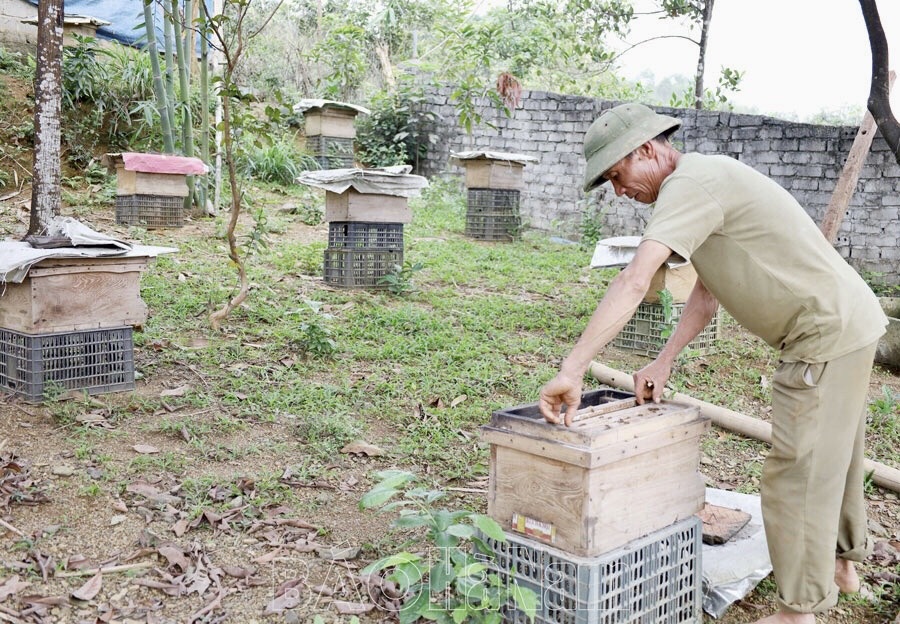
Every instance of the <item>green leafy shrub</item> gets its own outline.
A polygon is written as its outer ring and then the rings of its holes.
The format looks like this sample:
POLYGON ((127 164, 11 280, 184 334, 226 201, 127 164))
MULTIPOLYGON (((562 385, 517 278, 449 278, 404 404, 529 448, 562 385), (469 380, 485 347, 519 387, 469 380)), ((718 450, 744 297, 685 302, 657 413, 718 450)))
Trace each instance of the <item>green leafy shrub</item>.
POLYGON ((76 45, 66 47, 63 54, 62 83, 63 138, 67 148, 66 156, 73 165, 85 166, 103 151, 144 150, 152 141, 155 135, 155 121, 152 115, 155 109, 152 104, 152 78, 149 59, 146 54, 120 46, 102 49, 93 38, 76 36, 76 45))
POLYGON ((379 279, 379 284, 386 285, 389 291, 393 294, 398 296, 402 296, 414 293, 418 290, 412 280, 412 276, 423 268, 422 263, 411 263, 407 261, 400 265, 394 265, 390 271, 379 279))
POLYGON ((375 95, 370 104, 371 114, 358 117, 356 143, 358 160, 364 165, 374 167, 408 164, 415 166, 427 154, 428 148, 438 140, 438 136, 425 132, 425 124, 435 119, 435 114, 422 108, 420 104, 424 102, 424 97, 420 88, 405 85, 392 92, 382 91, 375 95))
POLYGON ((422 619, 449 624, 471 623, 498 624, 502 621, 501 608, 513 603, 533 621, 536 611, 536 596, 531 590, 521 587, 514 581, 507 583, 484 561, 492 552, 478 535, 479 531, 492 539, 506 541, 502 528, 488 516, 465 510, 451 510, 435 507, 435 503, 445 496, 443 491, 408 486, 416 481, 416 476, 405 471, 389 470, 376 473, 379 483, 361 498, 360 509, 380 508, 384 511, 400 510, 392 526, 399 529, 425 528, 430 549, 425 554, 403 551, 380 559, 362 570, 362 574, 383 574, 398 586, 405 599, 398 615, 401 624, 411 624, 422 619), (473 546, 484 556, 476 557, 469 545, 473 546), (404 500, 388 502, 400 494, 404 500))
POLYGON ((239 152, 238 168, 241 173, 258 180, 288 185, 294 184, 295 179, 302 171, 318 168, 315 160, 309 155, 302 152, 298 147, 293 136, 283 135, 270 141, 259 141, 246 146, 239 152))
POLYGON ((593 250, 597 242, 602 238, 604 213, 602 208, 596 205, 591 205, 584 212, 579 226, 580 244, 582 248, 593 250))
POLYGON ((332 336, 332 331, 328 324, 332 316, 322 311, 323 304, 317 301, 305 300, 307 311, 306 319, 300 325, 301 334, 300 345, 305 352, 314 357, 329 357, 335 353, 338 347, 332 336))

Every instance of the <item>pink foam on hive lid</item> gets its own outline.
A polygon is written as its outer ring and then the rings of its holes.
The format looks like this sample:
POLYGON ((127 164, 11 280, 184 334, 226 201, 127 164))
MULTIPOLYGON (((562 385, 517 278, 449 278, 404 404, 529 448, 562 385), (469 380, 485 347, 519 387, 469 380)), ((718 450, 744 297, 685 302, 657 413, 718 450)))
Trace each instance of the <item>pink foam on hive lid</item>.
POLYGON ((136 153, 125 152, 121 154, 125 170, 146 173, 182 174, 188 175, 193 174, 205 174, 208 169, 200 158, 158 154, 136 153))

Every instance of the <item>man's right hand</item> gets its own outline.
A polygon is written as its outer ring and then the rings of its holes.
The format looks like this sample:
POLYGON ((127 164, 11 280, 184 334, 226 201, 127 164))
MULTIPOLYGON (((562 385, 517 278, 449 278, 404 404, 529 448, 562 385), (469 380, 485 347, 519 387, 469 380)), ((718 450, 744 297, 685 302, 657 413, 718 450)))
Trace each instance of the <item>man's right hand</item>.
POLYGON ((581 402, 582 388, 581 378, 574 378, 561 372, 541 389, 539 407, 541 413, 547 422, 554 424, 564 423, 566 426, 570 426, 581 402), (561 414, 562 404, 566 405, 565 413, 561 414))

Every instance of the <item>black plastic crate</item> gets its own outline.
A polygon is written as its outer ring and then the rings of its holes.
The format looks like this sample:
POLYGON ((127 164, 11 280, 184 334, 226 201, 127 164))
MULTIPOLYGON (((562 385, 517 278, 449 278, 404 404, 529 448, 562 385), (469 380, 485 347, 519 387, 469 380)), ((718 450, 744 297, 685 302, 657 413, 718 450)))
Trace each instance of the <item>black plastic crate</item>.
POLYGON ((520 197, 520 190, 492 189, 482 189, 472 188, 467 190, 467 214, 472 215, 511 216, 519 217, 520 197))
POLYGON ((329 222, 328 246, 334 248, 367 248, 397 250, 402 251, 404 246, 403 231, 403 223, 346 222, 329 222))
POLYGON ((380 283, 382 277, 393 271, 395 265, 403 265, 403 250, 338 248, 329 247, 325 250, 323 270, 325 283, 333 286, 351 288, 385 289, 388 285, 380 283))
POLYGON ((183 223, 184 203, 184 198, 175 196, 139 195, 118 195, 116 199, 116 222, 120 224, 141 226, 147 228, 159 228, 182 227, 183 223))
POLYGON ((354 138, 333 137, 324 135, 307 136, 307 150, 315 159, 322 169, 354 168, 354 138))
POLYGON ((0 327, 0 389, 23 397, 30 402, 41 402, 47 395, 76 391, 98 394, 135 389, 132 326, 115 328, 39 334, 27 334, 0 327))
MULTIPOLYGON (((671 313, 667 319, 663 304, 641 302, 634 315, 626 324, 619 334, 611 341, 614 347, 652 357, 658 355, 667 341, 669 335, 680 319, 685 307, 684 303, 671 303, 671 313)), ((686 356, 708 355, 716 352, 721 332, 721 315, 718 309, 709 323, 687 346, 682 352, 686 356)))
POLYGON ((521 235, 521 220, 519 215, 471 213, 467 212, 466 218, 465 235, 475 239, 489 241, 502 241, 507 242, 519 239, 521 235))

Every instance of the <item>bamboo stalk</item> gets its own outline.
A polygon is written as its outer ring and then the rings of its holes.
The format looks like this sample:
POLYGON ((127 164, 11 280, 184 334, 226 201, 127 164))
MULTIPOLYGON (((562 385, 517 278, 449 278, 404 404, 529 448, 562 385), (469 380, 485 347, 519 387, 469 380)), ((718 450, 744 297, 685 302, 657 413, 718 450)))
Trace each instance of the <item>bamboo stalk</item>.
POLYGON ((164 34, 166 69, 166 77, 165 84, 167 97, 166 102, 166 112, 169 117, 169 121, 173 136, 176 127, 175 104, 174 69, 175 65, 172 40, 173 36, 173 31, 172 18, 164 7, 163 11, 164 17, 164 34))
MULTIPOLYGON (((184 31, 182 18, 179 14, 179 0, 171 0, 171 13, 174 32, 174 42, 176 51, 180 92, 180 100, 182 111, 182 151, 185 157, 193 157, 193 133, 188 68, 190 61, 184 45, 182 32, 184 31)), ((195 195, 194 176, 188 175, 185 179, 190 191, 185 200, 184 208, 189 211, 195 195)))
MULTIPOLYGON (((210 161, 209 102, 209 79, 208 75, 209 65, 209 53, 207 24, 205 11, 199 11, 200 43, 200 53, 201 59, 200 72, 201 106, 202 110, 201 129, 201 158, 208 166, 210 161)), ((201 177, 200 198, 203 211, 207 211, 209 176, 206 174, 201 177)))
POLYGON ((148 53, 150 57, 153 80, 153 89, 157 102, 157 106, 160 116, 160 123, 163 136, 164 152, 168 154, 174 154, 175 150, 170 119, 168 115, 166 94, 163 83, 158 51, 154 20, 151 9, 152 0, 144 0, 144 14, 148 45, 148 53))
MULTIPOLYGON (((772 428, 770 423, 679 393, 675 393, 666 398, 675 402, 686 403, 699 407, 702 414, 710 418, 714 424, 729 430, 771 444, 772 428)), ((630 392, 634 391, 633 379, 631 375, 596 362, 592 362, 589 370, 592 376, 603 384, 614 386, 630 392)), ((865 458, 864 465, 865 470, 872 473, 872 480, 876 485, 895 492, 900 492, 900 470, 865 458)))

